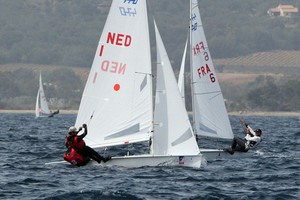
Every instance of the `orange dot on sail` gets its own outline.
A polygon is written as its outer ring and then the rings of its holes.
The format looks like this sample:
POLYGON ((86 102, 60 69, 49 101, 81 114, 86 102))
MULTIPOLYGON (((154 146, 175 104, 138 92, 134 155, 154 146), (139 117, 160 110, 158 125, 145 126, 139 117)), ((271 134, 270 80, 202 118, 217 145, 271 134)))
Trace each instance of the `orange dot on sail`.
POLYGON ((119 84, 115 84, 114 86, 114 90, 117 91, 120 89, 120 85, 119 84))

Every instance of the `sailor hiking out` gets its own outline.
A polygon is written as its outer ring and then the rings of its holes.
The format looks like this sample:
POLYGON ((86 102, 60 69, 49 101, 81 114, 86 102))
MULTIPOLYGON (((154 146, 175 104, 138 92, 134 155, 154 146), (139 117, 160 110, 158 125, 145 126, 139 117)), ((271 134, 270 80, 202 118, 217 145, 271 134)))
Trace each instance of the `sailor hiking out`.
POLYGON ((85 165, 90 160, 88 159, 92 159, 100 163, 102 162, 100 161, 106 162, 112 158, 110 157, 104 157, 100 155, 100 154, 90 147, 86 145, 83 139, 87 134, 87 126, 88 125, 84 124, 77 131, 76 127, 73 126, 69 128, 69 132, 67 137, 66 138, 65 144, 68 149, 65 153, 64 155, 64 159, 74 165, 81 166, 85 165), (77 134, 83 129, 84 129, 84 133, 80 135, 77 134))
POLYGON ((246 135, 244 138, 242 138, 235 136, 233 139, 231 147, 225 150, 231 154, 234 154, 235 151, 239 151, 246 152, 250 149, 257 147, 257 146, 261 141, 261 136, 262 132, 261 129, 256 129, 254 132, 253 129, 243 120, 241 120, 240 123, 245 125, 246 127, 246 131, 245 129, 246 135))

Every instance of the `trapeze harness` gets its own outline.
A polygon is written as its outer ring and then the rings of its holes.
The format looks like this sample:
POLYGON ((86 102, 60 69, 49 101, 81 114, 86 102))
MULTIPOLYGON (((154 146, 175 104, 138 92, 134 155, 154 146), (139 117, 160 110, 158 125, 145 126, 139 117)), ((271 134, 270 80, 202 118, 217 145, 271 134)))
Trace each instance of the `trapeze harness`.
POLYGON ((73 165, 79 166, 83 166, 86 165, 89 160, 89 159, 86 158, 78 153, 77 152, 74 148, 69 148, 64 154, 64 156, 63 154, 64 160, 65 160, 73 165))
POLYGON ((78 135, 74 136, 69 135, 68 137, 67 135, 66 142, 70 147, 77 149, 75 150, 81 150, 85 147, 85 143, 84 140, 78 138, 80 137, 76 136, 78 135))
POLYGON ((249 128, 250 128, 250 135, 247 134, 245 137, 246 142, 245 145, 245 150, 248 150, 256 147, 261 141, 261 137, 256 136, 254 132, 250 126, 246 124, 246 127, 249 128))
POLYGON ((81 166, 86 165, 90 158, 83 156, 76 151, 84 148, 85 147, 85 143, 84 140, 79 140, 78 136, 70 136, 70 135, 66 137, 65 144, 68 149, 64 154, 64 159, 68 162, 72 164, 72 165, 81 166))

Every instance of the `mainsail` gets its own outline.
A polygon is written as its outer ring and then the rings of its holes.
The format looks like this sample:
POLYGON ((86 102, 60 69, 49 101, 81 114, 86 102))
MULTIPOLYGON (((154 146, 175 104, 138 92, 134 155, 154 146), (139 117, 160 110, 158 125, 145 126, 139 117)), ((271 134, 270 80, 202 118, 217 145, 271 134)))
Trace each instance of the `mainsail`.
POLYGON ((194 130, 197 135, 204 136, 227 139, 233 138, 233 134, 225 105, 224 100, 216 74, 207 43, 202 24, 197 0, 190 0, 190 7, 191 15, 190 22, 190 53, 192 80, 192 91, 193 113, 193 118, 194 130))
POLYGON ((80 127, 85 122, 88 126, 89 131, 88 135, 85 139, 86 143, 92 147, 99 147, 126 144, 136 142, 149 140, 151 135, 153 114, 152 97, 152 86, 151 63, 150 46, 148 25, 146 3, 145 1, 135 1, 113 0, 98 46, 82 98, 75 126, 80 127))

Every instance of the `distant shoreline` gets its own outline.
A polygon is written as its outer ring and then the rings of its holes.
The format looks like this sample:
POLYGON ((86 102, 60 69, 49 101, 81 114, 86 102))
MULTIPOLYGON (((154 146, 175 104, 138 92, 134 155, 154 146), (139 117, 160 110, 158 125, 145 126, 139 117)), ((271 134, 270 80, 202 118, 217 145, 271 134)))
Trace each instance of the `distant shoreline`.
MULTIPOLYGON (((300 117, 300 112, 252 112, 248 111, 246 112, 241 112, 243 113, 237 112, 230 112, 227 114, 234 116, 293 116, 300 117)), ((36 112, 33 110, 0 110, 0 114, 3 113, 30 113, 34 114, 36 112)), ((77 114, 78 112, 78 110, 60 110, 60 114, 77 114)), ((191 112, 187 112, 190 114, 191 114, 191 112)))
MULTIPOLYGON (((247 116, 280 116, 285 117, 283 116, 290 117, 300 117, 300 112, 282 112, 278 111, 272 112, 262 112, 254 111, 240 112, 236 111, 234 112, 229 112, 228 115, 231 116, 242 116, 240 117, 247 116)), ((192 114, 192 112, 187 112, 190 114, 192 114)))
POLYGON ((296 116, 300 117, 300 112, 246 112, 242 113, 238 112, 229 112, 229 115, 240 116, 296 116))
MULTIPOLYGON (((35 110, 1 110, 0 108, 0 114, 3 113, 19 113, 21 114, 30 113, 34 114, 35 112, 35 110)), ((62 114, 77 114, 78 112, 78 110, 59 110, 59 113, 62 114)))

